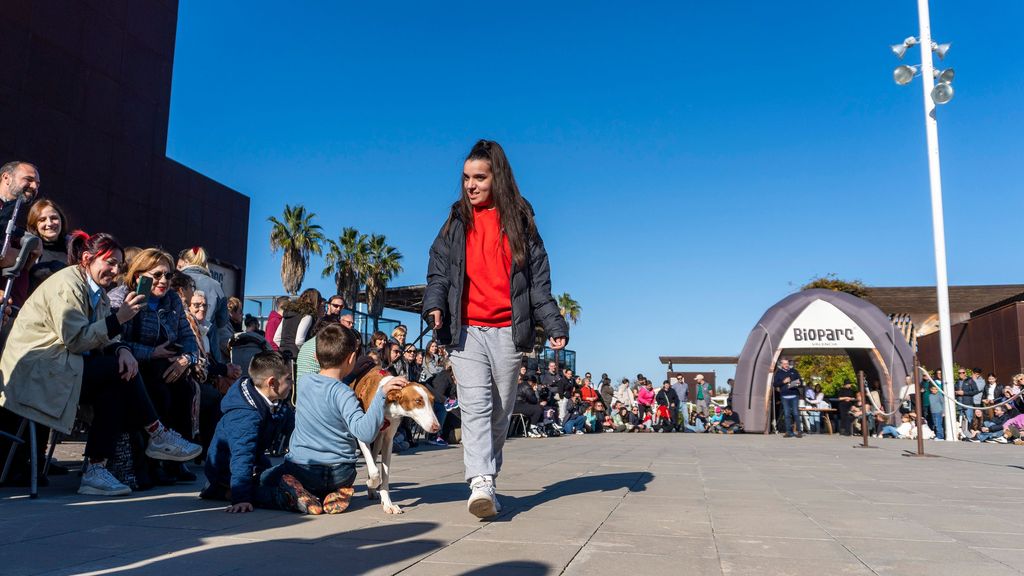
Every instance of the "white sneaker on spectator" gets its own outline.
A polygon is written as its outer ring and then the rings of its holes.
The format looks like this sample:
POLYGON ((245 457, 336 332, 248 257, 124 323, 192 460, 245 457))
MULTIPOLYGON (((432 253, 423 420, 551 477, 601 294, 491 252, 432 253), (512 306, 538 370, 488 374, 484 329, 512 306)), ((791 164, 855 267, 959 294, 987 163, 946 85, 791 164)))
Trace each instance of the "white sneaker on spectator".
POLYGON ((163 427, 151 436, 145 452, 146 456, 159 460, 168 460, 180 462, 185 462, 195 459, 202 451, 201 446, 189 442, 175 431, 168 428, 163 427))
POLYGON ((582 435, 586 433, 582 430, 576 430, 575 433, 577 435, 582 435))
POLYGON ((999 436, 992 438, 990 441, 997 443, 1004 444, 1008 443, 1007 439, 1003 436, 999 436))
POLYGON ((499 508, 496 500, 494 484, 491 476, 477 476, 471 481, 470 486, 472 492, 467 505, 470 513, 479 518, 488 518, 497 515, 499 508))
POLYGON ((107 470, 105 466, 97 464, 88 464, 86 470, 83 475, 78 493, 85 495, 108 496, 118 496, 127 495, 131 493, 130 487, 120 482, 107 470))

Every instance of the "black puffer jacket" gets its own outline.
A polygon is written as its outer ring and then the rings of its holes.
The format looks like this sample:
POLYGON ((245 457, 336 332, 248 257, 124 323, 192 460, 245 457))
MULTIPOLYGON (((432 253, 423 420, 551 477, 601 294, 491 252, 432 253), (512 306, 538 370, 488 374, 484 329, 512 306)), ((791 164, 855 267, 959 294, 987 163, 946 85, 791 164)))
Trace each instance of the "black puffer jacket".
MULTIPOLYGON (((549 338, 568 338, 568 327, 551 293, 549 261, 541 238, 537 234, 528 244, 526 267, 519 267, 513 261, 511 285, 512 321, 512 336, 517 349, 527 352, 533 349, 535 339, 534 328, 536 322, 540 323, 549 338)), ((429 320, 428 313, 434 310, 442 311, 443 326, 437 333, 439 343, 447 345, 457 344, 462 323, 460 316, 466 266, 465 260, 466 240, 465 226, 455 206, 452 207, 453 221, 446 234, 443 226, 431 248, 423 304, 423 316, 429 320)))

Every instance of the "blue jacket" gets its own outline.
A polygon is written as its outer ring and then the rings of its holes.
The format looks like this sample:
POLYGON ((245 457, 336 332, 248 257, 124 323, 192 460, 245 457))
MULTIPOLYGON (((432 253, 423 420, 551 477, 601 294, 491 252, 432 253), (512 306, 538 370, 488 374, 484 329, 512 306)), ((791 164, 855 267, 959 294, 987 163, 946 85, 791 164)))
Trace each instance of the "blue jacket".
POLYGON ((144 307, 130 320, 122 326, 122 340, 129 346, 134 357, 140 362, 151 360, 154 348, 167 341, 179 344, 184 354, 189 354, 191 363, 195 362, 197 347, 196 340, 186 317, 180 297, 176 293, 170 292, 158 300, 150 299, 144 307))
POLYGON ((205 465, 205 473, 210 485, 230 486, 232 503, 253 502, 255 484, 260 473, 272 465, 265 453, 280 432, 286 432, 294 423, 293 414, 286 403, 280 403, 276 412, 271 412, 271 408, 249 378, 242 378, 231 385, 221 402, 222 417, 218 423, 210 444, 205 465))
POLYGON ((801 378, 797 370, 792 366, 788 369, 784 370, 780 367, 774 374, 773 385, 780 397, 787 398, 798 397, 800 392, 795 388, 788 388, 788 385, 797 380, 800 380, 801 378), (783 381, 787 378, 791 379, 789 384, 783 381))

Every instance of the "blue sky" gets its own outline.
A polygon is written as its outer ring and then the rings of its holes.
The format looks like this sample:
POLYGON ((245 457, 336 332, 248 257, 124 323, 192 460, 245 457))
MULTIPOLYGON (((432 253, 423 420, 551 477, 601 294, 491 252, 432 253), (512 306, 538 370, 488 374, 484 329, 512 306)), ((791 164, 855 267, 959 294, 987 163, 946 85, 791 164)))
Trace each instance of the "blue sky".
MULTIPOLYGON (((247 294, 280 293, 279 258, 270 257, 267 216, 280 214, 285 203, 303 203, 334 238, 345 225, 385 235, 405 255, 404 272, 392 285, 423 284, 429 245, 457 194, 462 160, 476 138, 493 138, 505 146, 524 196, 532 202, 551 258, 553 289, 576 297, 584 311, 570 338, 580 369, 619 376, 664 373, 658 355, 735 355, 765 309, 813 277, 829 273, 879 286, 935 283, 921 85, 897 87, 890 76, 898 62, 887 46, 918 33, 916 1, 841 2, 520 2, 515 4, 452 2, 329 3, 180 1, 168 148, 169 156, 251 197, 247 294)), ((1019 176, 1024 108, 1024 48, 1016 40, 1024 4, 1007 1, 976 4, 944 0, 931 2, 933 36, 954 46, 942 65, 956 68, 956 98, 939 111, 950 279, 953 284, 1019 283, 1022 186, 1019 176)), ((333 283, 318 276, 323 264, 315 258, 305 283, 329 293, 333 283)), ((717 367, 721 379, 731 376, 732 367, 717 367)), ((905 60, 919 62, 916 49, 905 60)))

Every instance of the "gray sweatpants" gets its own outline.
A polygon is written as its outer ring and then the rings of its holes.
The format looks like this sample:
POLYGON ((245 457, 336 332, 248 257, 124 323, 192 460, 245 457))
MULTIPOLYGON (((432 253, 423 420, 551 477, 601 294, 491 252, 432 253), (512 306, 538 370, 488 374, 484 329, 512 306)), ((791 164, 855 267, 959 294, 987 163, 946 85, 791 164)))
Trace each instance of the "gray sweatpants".
POLYGON ((458 344, 450 349, 450 358, 457 384, 458 398, 461 415, 461 436, 464 455, 465 477, 468 481, 477 476, 484 475, 496 476, 500 471, 502 463, 502 452, 515 402, 522 353, 516 350, 510 327, 497 328, 462 326, 458 344))

